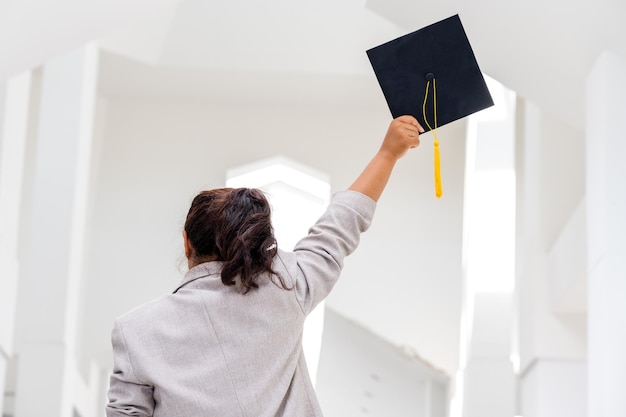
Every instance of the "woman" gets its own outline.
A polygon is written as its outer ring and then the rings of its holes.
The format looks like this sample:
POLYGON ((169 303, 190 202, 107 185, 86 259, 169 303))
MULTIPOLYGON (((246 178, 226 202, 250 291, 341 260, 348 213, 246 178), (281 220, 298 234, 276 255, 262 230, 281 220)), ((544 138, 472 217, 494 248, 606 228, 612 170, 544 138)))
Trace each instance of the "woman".
POLYGON ((184 227, 183 240, 189 268, 181 284, 173 293, 139 307, 117 319, 112 334, 114 368, 110 382, 107 416, 214 417, 298 417, 323 416, 308 374, 301 342, 305 316, 327 296, 340 275, 344 258, 356 249, 360 236, 370 225, 376 204, 386 185, 396 162, 410 149, 419 146, 419 133, 424 131, 413 116, 402 116, 392 121, 378 152, 348 190, 335 194, 326 211, 291 253, 278 250, 272 232, 269 205, 260 191, 247 189, 221 189, 200 193, 193 201, 184 227))

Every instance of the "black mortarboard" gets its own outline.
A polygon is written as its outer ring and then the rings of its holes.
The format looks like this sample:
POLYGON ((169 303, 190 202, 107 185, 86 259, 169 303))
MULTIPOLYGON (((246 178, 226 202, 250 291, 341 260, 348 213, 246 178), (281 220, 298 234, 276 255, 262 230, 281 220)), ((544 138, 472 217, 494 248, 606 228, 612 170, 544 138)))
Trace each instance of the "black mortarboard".
POLYGON ((432 81, 426 110, 426 121, 423 116, 423 105, 425 98, 428 79, 436 78, 437 127, 441 126, 493 105, 493 102, 469 42, 458 15, 445 19, 371 49, 367 53, 389 107, 394 118, 403 115, 413 115, 426 131, 435 128, 434 122, 432 81))
POLYGON ((404 115, 411 115, 416 118, 425 131, 434 130, 435 162, 435 191, 438 198, 442 195, 439 148, 436 130, 439 127, 491 106, 494 104, 458 15, 450 17, 371 49, 367 53, 389 107, 394 118, 404 115))

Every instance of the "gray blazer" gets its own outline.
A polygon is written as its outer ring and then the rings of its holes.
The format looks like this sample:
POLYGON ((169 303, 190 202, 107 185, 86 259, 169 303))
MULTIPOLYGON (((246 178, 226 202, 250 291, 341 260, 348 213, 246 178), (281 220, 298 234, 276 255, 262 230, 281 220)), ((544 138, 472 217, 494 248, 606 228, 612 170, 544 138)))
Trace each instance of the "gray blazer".
POLYGON ((317 417, 322 415, 306 366, 301 342, 305 316, 329 293, 339 277, 345 257, 356 249, 361 235, 369 226, 377 204, 368 197, 355 191, 343 191, 335 194, 327 210, 292 252, 278 251, 273 267, 293 290, 285 290, 276 285, 265 275, 258 280, 259 287, 242 296, 235 287, 224 286, 220 279, 221 262, 209 262, 190 269, 175 292, 134 309, 116 320, 112 333, 114 364, 108 395, 107 416, 204 417, 317 417))

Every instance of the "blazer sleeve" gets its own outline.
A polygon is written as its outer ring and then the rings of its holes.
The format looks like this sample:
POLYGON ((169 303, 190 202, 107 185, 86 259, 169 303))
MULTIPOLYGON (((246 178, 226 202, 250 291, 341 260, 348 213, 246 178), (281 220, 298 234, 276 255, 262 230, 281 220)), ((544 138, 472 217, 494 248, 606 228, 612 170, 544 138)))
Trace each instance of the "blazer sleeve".
POLYGON ((113 370, 110 380, 110 384, 108 392, 108 397, 109 401, 106 407, 106 417, 130 416, 152 416, 154 408, 153 387, 149 385, 141 383, 137 378, 134 372, 128 350, 123 328, 122 324, 119 320, 115 322, 111 337, 113 350, 113 370))
POLYGON ((304 313, 308 314, 319 302, 326 298, 337 281, 343 268, 344 258, 353 252, 357 247, 360 241, 360 235, 368 229, 371 223, 376 206, 375 201, 365 195, 355 191, 348 190, 336 193, 326 211, 309 231, 307 235, 297 243, 292 253, 283 253, 283 264, 290 276, 294 278, 296 294, 304 313))

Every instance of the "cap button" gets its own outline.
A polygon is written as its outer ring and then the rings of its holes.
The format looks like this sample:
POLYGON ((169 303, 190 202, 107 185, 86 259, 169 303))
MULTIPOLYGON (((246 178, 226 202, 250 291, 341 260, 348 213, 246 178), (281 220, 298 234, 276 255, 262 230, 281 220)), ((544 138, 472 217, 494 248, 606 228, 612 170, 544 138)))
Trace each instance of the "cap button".
POLYGON ((430 81, 434 79, 435 77, 435 75, 431 72, 425 74, 425 79, 428 81, 430 81))

